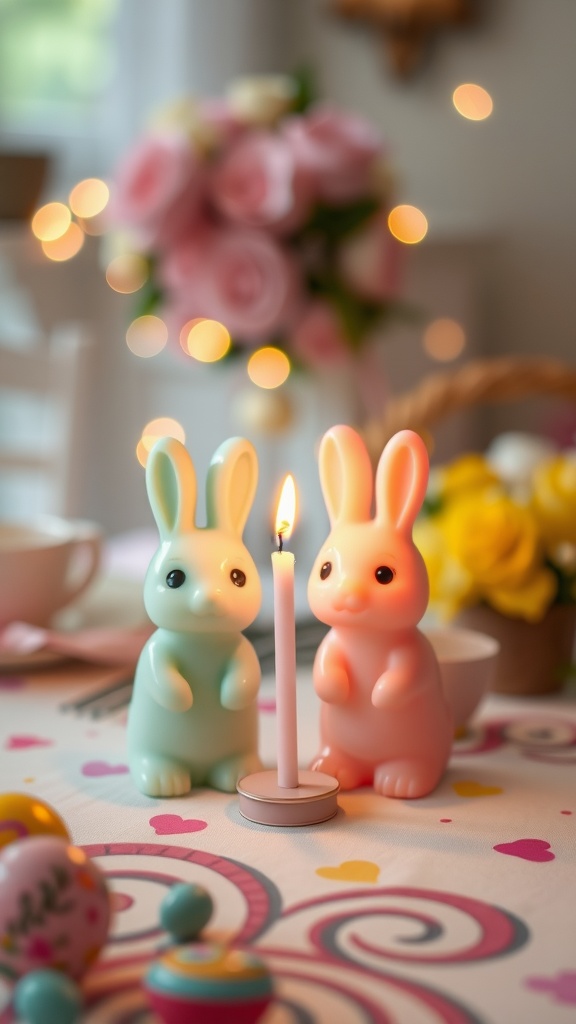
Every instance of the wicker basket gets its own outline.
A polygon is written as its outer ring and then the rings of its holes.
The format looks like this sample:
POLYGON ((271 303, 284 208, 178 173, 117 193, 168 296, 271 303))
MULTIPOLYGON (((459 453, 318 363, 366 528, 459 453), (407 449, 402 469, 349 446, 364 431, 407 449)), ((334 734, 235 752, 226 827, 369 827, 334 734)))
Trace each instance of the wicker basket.
MULTIPOLYGON (((362 431, 372 459, 376 463, 387 440, 400 429, 412 428, 427 438, 434 426, 452 414, 481 404, 504 403, 531 397, 556 396, 576 402, 576 368, 559 360, 549 358, 504 357, 470 362, 453 370, 432 374, 410 391, 390 400, 383 415, 367 423, 362 431)), ((544 694, 560 689, 573 656, 576 606, 555 604, 540 623, 532 625, 524 621, 508 618, 485 606, 467 608, 454 621, 454 625, 477 629, 494 637, 500 642, 501 650, 491 688, 499 692, 519 695, 544 694)))
POLYGON ((394 433, 403 428, 410 428, 426 436, 434 426, 451 414, 482 404, 501 404, 532 397, 548 395, 576 401, 576 367, 555 358, 508 357, 471 361, 452 370, 430 374, 412 390, 390 399, 382 416, 369 421, 364 425, 362 432, 372 459, 376 462, 385 444, 394 433))

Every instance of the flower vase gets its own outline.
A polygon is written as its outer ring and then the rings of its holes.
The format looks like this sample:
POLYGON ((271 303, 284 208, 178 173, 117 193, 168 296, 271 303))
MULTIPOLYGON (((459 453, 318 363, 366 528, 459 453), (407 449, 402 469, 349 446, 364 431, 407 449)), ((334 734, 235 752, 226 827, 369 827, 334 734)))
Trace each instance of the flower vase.
POLYGON ((486 605, 480 605, 465 609, 458 614, 454 624, 480 631, 497 639, 500 644, 500 652, 490 688, 496 692, 518 696, 543 695, 561 691, 572 662, 576 627, 576 606, 569 604, 556 604, 551 607, 542 620, 533 624, 523 619, 507 617, 486 605))

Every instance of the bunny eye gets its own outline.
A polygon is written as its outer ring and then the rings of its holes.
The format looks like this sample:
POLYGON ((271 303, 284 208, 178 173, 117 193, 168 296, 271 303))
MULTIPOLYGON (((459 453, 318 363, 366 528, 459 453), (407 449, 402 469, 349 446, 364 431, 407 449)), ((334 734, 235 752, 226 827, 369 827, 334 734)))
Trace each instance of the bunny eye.
POLYGON ((230 574, 230 578, 236 587, 243 587, 246 583, 246 574, 240 569, 236 568, 231 570, 230 574))
POLYGON ((332 564, 329 560, 322 565, 320 572, 320 577, 323 581, 329 576, 332 570, 332 564))
POLYGON ((174 589, 182 586, 186 579, 185 573, 179 569, 174 569, 167 574, 166 581, 167 586, 174 589))
POLYGON ((389 584, 395 576, 394 571, 388 566, 384 565, 378 567, 375 571, 375 577, 378 582, 383 585, 389 584))

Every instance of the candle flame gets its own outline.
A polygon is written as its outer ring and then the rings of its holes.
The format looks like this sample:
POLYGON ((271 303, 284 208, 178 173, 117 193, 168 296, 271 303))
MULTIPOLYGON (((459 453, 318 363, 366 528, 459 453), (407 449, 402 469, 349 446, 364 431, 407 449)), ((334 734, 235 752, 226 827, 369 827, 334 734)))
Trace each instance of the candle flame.
POLYGON ((275 531, 280 543, 280 548, 284 541, 290 537, 294 526, 296 507, 296 493, 294 480, 291 474, 288 474, 284 480, 278 504, 275 527, 275 531))

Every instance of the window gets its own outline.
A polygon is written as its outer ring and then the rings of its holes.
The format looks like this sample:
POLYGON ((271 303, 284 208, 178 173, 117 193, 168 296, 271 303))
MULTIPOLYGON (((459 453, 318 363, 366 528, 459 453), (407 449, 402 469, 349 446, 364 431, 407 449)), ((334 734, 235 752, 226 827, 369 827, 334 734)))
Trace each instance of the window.
POLYGON ((108 84, 112 70, 110 31, 119 0, 0 0, 0 119, 4 127, 14 131, 30 131, 41 124, 43 131, 63 132, 88 114, 108 84))

